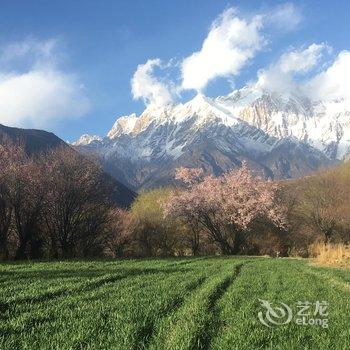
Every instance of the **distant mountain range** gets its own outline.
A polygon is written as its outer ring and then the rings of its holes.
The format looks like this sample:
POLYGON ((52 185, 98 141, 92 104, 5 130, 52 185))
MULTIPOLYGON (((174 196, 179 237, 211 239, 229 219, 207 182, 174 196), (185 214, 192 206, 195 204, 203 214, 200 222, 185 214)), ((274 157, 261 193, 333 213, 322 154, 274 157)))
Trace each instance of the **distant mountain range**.
POLYGON ((148 106, 140 116, 132 115, 119 117, 106 137, 84 135, 73 144, 81 153, 96 153, 101 159, 105 170, 115 178, 135 190, 154 187, 171 183, 176 168, 181 166, 192 167, 202 167, 206 173, 219 174, 237 166, 245 159, 253 169, 267 177, 275 179, 295 178, 329 166, 347 158, 350 153, 350 111, 341 99, 315 102, 296 94, 282 94, 258 88, 254 86, 234 91, 228 95, 212 99, 200 94, 185 104, 161 106, 148 106))
MULTIPOLYGON (((27 153, 30 154, 36 154, 60 147, 71 147, 53 133, 40 130, 28 129, 23 129, 8 127, 0 124, 0 144, 10 140, 15 143, 19 143, 24 146, 27 153)), ((105 174, 104 179, 109 182, 112 182, 116 189, 115 200, 116 204, 122 207, 126 207, 130 205, 137 194, 126 187, 126 186, 114 179, 109 174, 105 174)), ((95 165, 91 163, 93 167, 95 165)))

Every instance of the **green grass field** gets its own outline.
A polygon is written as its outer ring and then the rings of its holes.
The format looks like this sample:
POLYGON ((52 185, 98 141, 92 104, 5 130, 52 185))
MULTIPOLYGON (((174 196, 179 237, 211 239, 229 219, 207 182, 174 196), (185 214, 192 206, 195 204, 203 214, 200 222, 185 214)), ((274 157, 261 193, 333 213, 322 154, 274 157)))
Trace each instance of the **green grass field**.
MULTIPOLYGON (((342 270, 311 267, 307 261, 287 259, 243 258, 194 258, 190 259, 174 259, 66 262, 58 263, 16 263, 0 264, 0 349, 163 349, 336 349, 350 349, 350 270, 342 270), (259 311, 265 318, 266 312, 258 299, 268 300, 278 306, 281 301, 291 307, 294 318, 287 324, 265 326, 258 320, 259 311), (328 329, 318 325, 297 325, 298 301, 308 301, 313 304, 305 312, 312 314, 307 319, 321 317, 313 314, 315 301, 327 301, 328 329)), ((285 321, 282 317, 273 319, 279 322, 285 321)))

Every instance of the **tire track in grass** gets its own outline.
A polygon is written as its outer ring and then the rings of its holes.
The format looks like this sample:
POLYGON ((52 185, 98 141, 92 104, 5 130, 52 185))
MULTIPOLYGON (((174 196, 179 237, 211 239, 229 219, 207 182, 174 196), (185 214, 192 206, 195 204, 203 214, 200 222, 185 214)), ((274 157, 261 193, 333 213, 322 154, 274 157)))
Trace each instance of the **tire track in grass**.
MULTIPOLYGON (((189 289, 193 290, 197 284, 203 283, 203 274, 198 274, 192 270, 190 275, 183 275, 181 272, 171 277, 165 276, 160 276, 145 288, 140 287, 133 295, 127 293, 123 293, 126 297, 121 302, 117 302, 118 306, 115 308, 108 308, 107 314, 112 326, 111 329, 115 329, 116 333, 112 336, 114 341, 98 340, 106 345, 104 348, 125 349, 144 349, 149 337, 148 334, 152 332, 152 320, 158 320, 161 315, 166 313, 178 306, 179 296, 187 295, 186 290, 189 289)), ((90 335, 82 342, 91 342, 90 335)), ((105 321, 101 325, 105 330, 105 321)))
MULTIPOLYGON (((27 266, 28 262, 18 266, 19 271, 0 270, 0 275, 4 275, 3 282, 6 283, 6 289, 13 287, 17 287, 17 290, 12 291, 11 295, 22 293, 24 285, 26 287, 34 282, 42 284, 41 278, 45 283, 50 282, 48 285, 57 284, 61 284, 62 280, 69 279, 68 282, 78 278, 81 280, 85 277, 89 278, 90 280, 97 279, 103 276, 120 274, 127 271, 131 268, 132 270, 143 269, 163 269, 168 267, 173 268, 174 262, 171 263, 158 261, 144 261, 130 261, 130 264, 126 261, 118 261, 111 263, 107 263, 106 266, 102 267, 98 263, 97 268, 91 265, 91 270, 89 270, 89 264, 80 264, 82 267, 76 266, 70 267, 65 263, 60 264, 54 263, 56 265, 50 267, 37 263, 34 265, 27 266), (30 282, 28 285, 27 281, 28 279, 30 282)), ((0 296, 3 291, 0 287, 0 296)))
POLYGON ((326 273, 324 273, 320 271, 316 271, 312 269, 306 269, 305 272, 307 274, 315 276, 320 279, 343 291, 350 292, 350 284, 341 279, 334 277, 330 276, 326 273))
MULTIPOLYGON (((19 293, 23 294, 23 288, 17 287, 24 284, 27 288, 28 285, 25 280, 30 279, 32 285, 34 280, 41 284, 41 278, 43 277, 47 286, 46 289, 50 289, 49 295, 57 291, 62 290, 62 287, 58 288, 52 288, 54 283, 55 286, 60 286, 63 279, 73 286, 80 285, 83 277, 87 277, 91 281, 98 281, 103 277, 120 275, 129 271, 129 267, 122 269, 108 272, 99 268, 98 270, 86 271, 85 265, 83 271, 72 269, 62 269, 59 265, 55 268, 42 270, 37 270, 29 269, 28 273, 23 272, 17 273, 14 280, 13 273, 9 273, 9 271, 0 271, 0 273, 8 274, 3 279, 6 284, 7 290, 11 281, 10 288, 16 286, 18 290, 14 290, 9 294, 11 297, 19 293), (45 281, 51 281, 48 283, 45 281)), ((203 259, 203 257, 193 259, 191 258, 184 260, 167 263, 162 262, 161 266, 156 266, 160 262, 155 261, 156 265, 138 267, 137 264, 143 263, 141 261, 132 261, 132 272, 139 270, 148 270, 155 273, 155 269, 161 270, 179 268, 188 268, 188 265, 195 265, 198 261, 203 259)), ((7 303, 15 300, 6 301, 6 294, 1 296, 2 292, 6 293, 7 291, 0 290, 0 303, 7 303)), ((18 300, 27 298, 24 302, 28 303, 33 296, 29 296, 18 298, 18 300)), ((120 266, 122 262, 118 260, 113 266, 120 266)), ((23 266, 19 266, 19 268, 24 268, 23 266)), ((64 289, 68 289, 66 285, 64 289)), ((35 297, 39 297, 37 294, 35 297)))
POLYGON ((126 278, 135 277, 143 275, 149 275, 163 273, 175 273, 180 271, 187 272, 187 270, 183 269, 182 270, 178 269, 133 269, 118 275, 108 275, 91 280, 87 282, 83 282, 77 287, 71 289, 66 287, 61 288, 54 291, 47 292, 36 296, 30 296, 18 299, 15 299, 5 304, 8 304, 6 305, 17 304, 15 305, 32 303, 30 304, 40 303, 52 299, 63 296, 78 294, 82 292, 91 291, 97 289, 102 286, 108 284, 112 283, 117 282, 126 278))
MULTIPOLYGON (((168 302, 158 313, 158 320, 164 318, 179 309, 184 303, 188 295, 194 292, 200 288, 204 283, 207 278, 203 276, 198 279, 192 283, 190 283, 183 295, 178 295, 173 299, 168 301, 168 302)), ((153 336, 156 327, 155 326, 156 320, 153 318, 149 318, 146 322, 144 326, 138 330, 133 348, 136 349, 146 349, 153 336)))
POLYGON ((78 296, 78 295, 98 289, 103 286, 124 280, 131 277, 135 277, 145 275, 151 275, 164 273, 168 273, 170 274, 183 271, 184 273, 190 270, 172 268, 170 269, 153 269, 149 268, 147 269, 136 269, 130 270, 125 273, 118 275, 109 275, 86 282, 82 282, 76 287, 72 289, 64 287, 35 296, 29 296, 5 302, 0 300, 0 320, 5 321, 13 317, 12 311, 21 305, 35 304, 39 304, 66 297, 78 296))
POLYGON ((7 302, 1 302, 1 307, 5 310, 11 310, 13 307, 26 304, 39 304, 48 301, 56 299, 62 297, 66 297, 81 293, 87 290, 91 290, 100 286, 104 284, 115 282, 118 280, 121 280, 127 277, 127 275, 121 275, 117 276, 110 276, 98 279, 97 281, 85 283, 85 282, 80 283, 79 286, 71 289, 66 287, 59 288, 55 290, 51 291, 45 292, 36 296, 27 296, 16 299, 11 300, 7 302))
MULTIPOLYGON (((242 345, 236 345, 243 339, 248 339, 250 335, 259 325, 255 323, 255 319, 252 321, 250 317, 257 315, 260 306, 257 300, 259 297, 264 299, 268 292, 269 286, 269 278, 273 272, 269 270, 266 275, 266 269, 260 260, 252 259, 249 264, 242 272, 239 279, 227 289, 227 293, 222 297, 218 303, 218 310, 220 322, 217 330, 211 340, 209 348, 212 350, 236 349, 234 350, 248 349, 242 345), (259 278, 254 278, 256 273, 259 278)), ((249 350, 256 349, 268 349, 265 343, 251 345, 249 350)))
POLYGON ((218 334, 221 322, 220 321, 220 310, 217 304, 219 300, 223 297, 227 290, 234 281, 239 275, 244 264, 243 263, 235 266, 234 273, 233 275, 226 278, 222 281, 208 298, 207 311, 212 317, 208 318, 201 331, 194 340, 190 348, 193 349, 199 349, 206 350, 210 348, 211 340, 216 334, 218 334))
POLYGON ((228 288, 238 276, 245 262, 234 265, 234 271, 232 274, 232 266, 228 265, 230 261, 226 262, 217 266, 215 270, 210 272, 207 283, 196 293, 192 293, 183 306, 159 324, 157 333, 151 340, 148 348, 154 350, 165 349, 169 350, 188 349, 208 349, 210 341, 217 323, 218 313, 216 310, 216 304, 225 293, 228 288))
POLYGON ((206 259, 208 259, 208 257, 198 257, 196 258, 190 258, 183 260, 182 260, 178 262, 174 262, 167 265, 166 267, 176 267, 181 265, 182 266, 186 266, 190 264, 193 265, 196 263, 200 262, 206 259))
MULTIPOLYGON (((55 312, 48 312, 49 317, 48 318, 45 311, 45 318, 43 318, 41 313, 38 317, 37 312, 35 315, 31 313, 31 314, 25 316, 26 318, 25 322, 23 322, 23 318, 19 315, 20 322, 25 324, 25 327, 21 327, 21 329, 17 329, 15 330, 5 324, 1 325, 0 323, 0 339, 3 333, 4 336, 14 334, 21 334, 28 331, 28 325, 39 326, 37 325, 42 325, 45 323, 52 323, 56 317, 55 312)), ((173 270, 170 272, 174 272, 174 276, 177 275, 176 279, 184 275, 181 271, 173 270)), ((124 286, 125 284, 130 288, 133 282, 130 280, 128 285, 124 279, 124 286)), ((169 275, 163 274, 163 278, 167 279, 169 275)), ((136 278, 140 279, 142 276, 140 273, 136 278)), ((45 308, 45 305, 40 305, 40 308, 45 308)), ((157 274, 153 274, 153 278, 157 276, 157 274)), ((11 319, 15 315, 10 315, 11 319)), ((108 286, 108 284, 104 284, 103 286, 108 286)), ((165 271, 165 273, 169 273, 169 271, 165 271)), ((203 283, 203 280, 198 282, 203 283)), ((86 292, 89 293, 89 291, 86 292)))
MULTIPOLYGON (((286 259, 267 259, 258 264, 253 264, 248 268, 242 271, 241 277, 237 283, 232 285, 226 297, 220 302, 222 311, 221 318, 224 324, 220 332, 213 340, 210 346, 212 350, 234 349, 238 350, 265 349, 331 349, 330 344, 339 344, 332 334, 337 327, 337 334, 344 334, 345 324, 344 314, 346 310, 342 305, 341 299, 347 299, 344 294, 337 300, 339 292, 317 277, 306 273, 303 262, 286 259), (258 312, 264 310, 257 299, 264 299, 277 304, 283 302, 291 307, 295 317, 298 310, 297 301, 309 301, 313 303, 317 300, 326 300, 331 305, 331 326, 329 331, 319 327, 302 327, 296 324, 294 319, 288 324, 270 328, 264 326, 259 322, 258 312), (337 309, 343 313, 339 318, 337 309)), ((314 311, 310 308, 311 318, 314 311)), ((332 347, 342 349, 346 347, 332 347)))

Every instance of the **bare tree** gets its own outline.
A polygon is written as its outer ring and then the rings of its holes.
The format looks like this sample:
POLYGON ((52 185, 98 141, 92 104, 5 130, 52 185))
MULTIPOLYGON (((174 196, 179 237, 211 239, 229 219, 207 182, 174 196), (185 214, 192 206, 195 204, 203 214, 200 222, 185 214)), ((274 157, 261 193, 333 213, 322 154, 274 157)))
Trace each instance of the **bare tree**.
POLYGON ((4 145, 0 145, 0 259, 7 259, 9 255, 8 244, 9 235, 13 211, 10 198, 9 178, 11 175, 11 170, 12 162, 14 162, 22 152, 19 148, 7 141, 4 145))
POLYGON ((303 184, 302 191, 302 197, 299 209, 301 214, 309 225, 311 225, 321 232, 324 236, 324 240, 327 244, 333 237, 336 232, 340 220, 338 207, 341 206, 343 189, 338 179, 331 174, 327 174, 327 176, 321 175, 306 179, 303 184))
POLYGON ((12 221, 13 230, 18 242, 17 250, 15 255, 16 259, 23 259, 30 256, 39 257, 40 253, 38 250, 40 238, 39 225, 41 208, 43 196, 41 181, 41 172, 37 163, 31 158, 26 155, 24 148, 21 144, 14 144, 8 141, 1 148, 1 176, 2 180, 1 191, 1 202, 2 230, 2 240, 4 243, 12 221))
POLYGON ((100 243, 104 250, 104 252, 115 257, 120 257, 124 256, 128 254, 127 249, 132 242, 133 238, 131 234, 130 226, 131 222, 131 217, 129 213, 125 210, 118 208, 111 208, 109 212, 109 220, 104 234, 101 238, 100 243))
POLYGON ((107 187, 100 168, 71 149, 66 147, 63 147, 49 153, 46 157, 46 180, 45 184, 48 189, 44 209, 44 222, 46 227, 46 231, 50 234, 51 242, 52 252, 55 257, 63 257, 67 258, 86 254, 92 250, 93 246, 96 242, 96 238, 99 232, 103 230, 103 225, 107 222, 107 218, 109 201, 109 196, 113 189, 107 187))

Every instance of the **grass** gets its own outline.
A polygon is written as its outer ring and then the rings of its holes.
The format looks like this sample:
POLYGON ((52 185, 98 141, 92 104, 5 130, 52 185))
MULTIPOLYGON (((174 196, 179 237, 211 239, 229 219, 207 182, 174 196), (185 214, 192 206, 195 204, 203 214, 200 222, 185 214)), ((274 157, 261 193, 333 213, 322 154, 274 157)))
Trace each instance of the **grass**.
POLYGON ((311 253, 314 258, 315 263, 319 265, 329 266, 344 267, 350 267, 350 246, 343 244, 330 244, 318 243, 311 246, 310 249, 311 253))
POLYGON ((349 324, 350 320, 350 270, 310 266, 307 260, 252 258, 199 258, 195 259, 164 259, 109 261, 77 261, 57 263, 0 263, 0 349, 151 349, 155 350, 192 349, 347 349, 350 338, 349 324), (297 301, 328 301, 328 329, 317 325, 296 325, 297 301), (266 311, 258 299, 268 300, 276 306, 280 301, 290 306, 295 315, 289 324, 267 327, 260 323, 257 313, 266 311))

